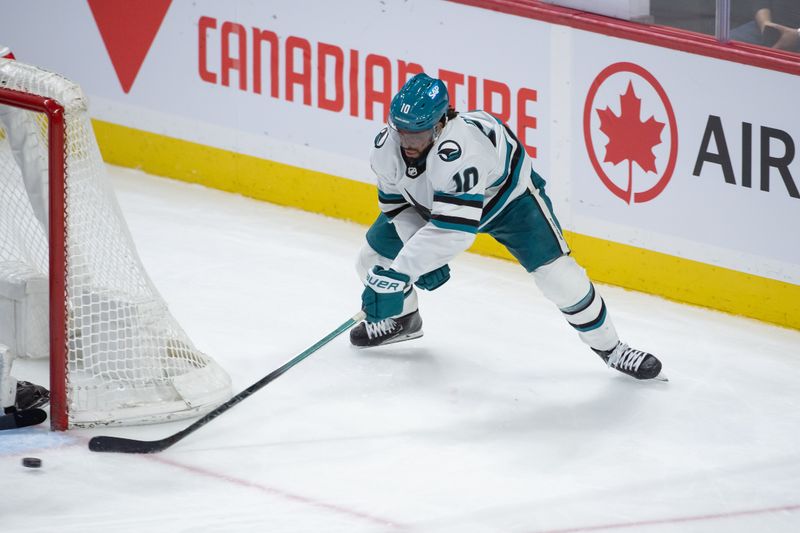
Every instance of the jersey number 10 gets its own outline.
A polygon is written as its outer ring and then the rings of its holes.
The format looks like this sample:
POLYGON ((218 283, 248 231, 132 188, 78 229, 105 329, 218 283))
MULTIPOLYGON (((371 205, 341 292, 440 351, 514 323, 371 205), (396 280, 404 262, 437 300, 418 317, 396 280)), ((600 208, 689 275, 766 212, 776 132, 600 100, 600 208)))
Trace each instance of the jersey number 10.
POLYGON ((460 173, 456 173, 453 177, 453 179, 456 183, 456 188, 457 192, 466 192, 472 189, 478 182, 478 170, 474 167, 469 167, 463 171, 463 179, 460 173))

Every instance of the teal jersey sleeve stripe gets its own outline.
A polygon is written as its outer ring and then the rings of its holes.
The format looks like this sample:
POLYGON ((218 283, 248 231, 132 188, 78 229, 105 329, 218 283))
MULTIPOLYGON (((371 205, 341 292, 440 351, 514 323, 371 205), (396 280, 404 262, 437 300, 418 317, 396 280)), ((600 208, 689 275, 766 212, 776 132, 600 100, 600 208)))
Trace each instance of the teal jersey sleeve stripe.
POLYGON ((400 194, 393 194, 384 192, 379 189, 378 191, 379 201, 386 203, 395 203, 404 202, 405 198, 400 194))
POLYGON ((461 231, 466 233, 475 234, 477 233, 477 227, 469 225, 455 223, 443 221, 441 220, 431 219, 431 223, 437 227, 443 229, 461 231))
POLYGON ((435 193, 433 198, 434 202, 446 204, 473 207, 480 209, 483 208, 484 195, 474 194, 451 195, 440 193, 435 193))
POLYGON ((444 199, 448 199, 452 198, 459 199, 467 201, 478 201, 482 202, 484 199, 484 195, 480 194, 451 194, 436 192, 434 195, 434 200, 441 198, 444 199))

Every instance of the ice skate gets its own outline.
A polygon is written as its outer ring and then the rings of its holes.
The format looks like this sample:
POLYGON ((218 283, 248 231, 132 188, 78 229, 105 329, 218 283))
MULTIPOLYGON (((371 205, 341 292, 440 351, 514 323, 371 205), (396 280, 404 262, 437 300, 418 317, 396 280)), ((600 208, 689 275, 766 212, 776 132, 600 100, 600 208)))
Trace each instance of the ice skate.
POLYGON ((619 342, 612 350, 604 351, 593 349, 603 360, 609 367, 640 380, 657 379, 661 381, 667 381, 666 377, 660 375, 662 364, 654 355, 643 351, 632 349, 626 343, 619 342))
POLYGON ((414 339, 422 336, 422 322, 419 312, 416 310, 411 313, 400 317, 390 318, 374 323, 363 321, 351 330, 350 335, 351 344, 358 347, 374 347, 414 339))

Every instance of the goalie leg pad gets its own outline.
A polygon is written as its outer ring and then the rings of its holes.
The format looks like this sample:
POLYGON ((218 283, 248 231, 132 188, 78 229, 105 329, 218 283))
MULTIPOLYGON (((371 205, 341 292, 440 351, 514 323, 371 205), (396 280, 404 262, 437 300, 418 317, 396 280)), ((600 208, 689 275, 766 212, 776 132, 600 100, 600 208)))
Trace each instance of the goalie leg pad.
POLYGON ((5 409, 9 409, 14 407, 16 398, 17 380, 10 374, 13 357, 11 350, 4 345, 0 344, 0 416, 4 413, 5 409))
POLYGON ((592 348, 600 350, 609 350, 616 346, 619 339, 606 307, 605 303, 586 274, 585 270, 570 256, 564 255, 554 261, 535 270, 532 274, 537 285, 544 295, 559 308, 569 324, 578 331, 579 337, 592 348))

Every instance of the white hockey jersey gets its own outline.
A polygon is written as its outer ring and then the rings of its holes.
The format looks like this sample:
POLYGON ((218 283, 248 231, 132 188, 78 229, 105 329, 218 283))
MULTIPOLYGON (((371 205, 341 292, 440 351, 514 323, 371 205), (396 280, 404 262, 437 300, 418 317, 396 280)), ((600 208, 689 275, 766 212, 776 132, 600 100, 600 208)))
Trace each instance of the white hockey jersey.
POLYGON ((462 113, 449 121, 423 161, 409 163, 404 159, 399 145, 385 128, 376 136, 370 159, 372 168, 377 176, 380 209, 391 220, 405 245, 391 266, 396 271, 408 274, 412 280, 443 265, 470 246, 476 234, 510 203, 531 187, 532 166, 524 148, 507 126, 482 110, 462 113))

